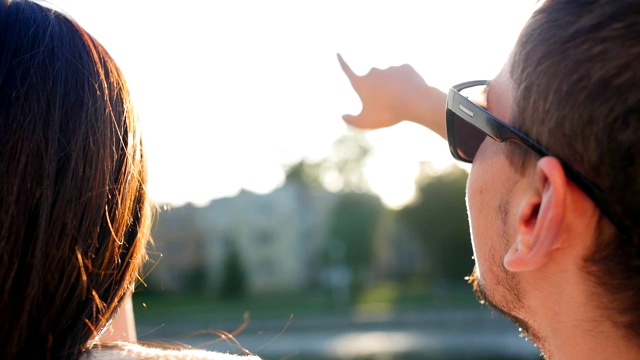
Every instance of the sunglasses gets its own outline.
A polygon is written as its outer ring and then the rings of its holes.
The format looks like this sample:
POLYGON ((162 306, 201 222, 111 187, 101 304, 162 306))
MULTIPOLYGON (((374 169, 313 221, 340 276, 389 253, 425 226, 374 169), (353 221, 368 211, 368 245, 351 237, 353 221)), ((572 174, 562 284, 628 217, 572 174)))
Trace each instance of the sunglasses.
POLYGON ((599 207, 602 212, 624 237, 628 235, 627 227, 619 219, 614 216, 608 201, 600 188, 585 177, 563 160, 554 155, 538 143, 508 124, 494 116, 479 104, 484 102, 489 81, 482 80, 465 82, 454 86, 449 90, 447 98, 446 120, 447 134, 449 146, 452 156, 457 160, 472 163, 478 150, 487 137, 498 142, 512 141, 529 149, 541 157, 552 156, 559 160, 567 177, 573 182, 599 207))

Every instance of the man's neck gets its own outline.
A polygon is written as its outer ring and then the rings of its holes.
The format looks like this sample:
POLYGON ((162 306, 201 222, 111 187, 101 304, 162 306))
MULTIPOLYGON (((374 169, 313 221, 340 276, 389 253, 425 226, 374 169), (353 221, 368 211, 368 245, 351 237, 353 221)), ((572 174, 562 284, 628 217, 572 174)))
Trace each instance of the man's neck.
POLYGON ((604 298, 594 294, 592 284, 586 277, 584 273, 578 272, 572 274, 568 271, 564 273, 556 271, 555 278, 536 279, 542 283, 548 284, 548 288, 543 291, 538 290, 536 294, 531 293, 528 298, 531 302, 527 306, 529 314, 526 318, 531 321, 537 333, 540 337, 538 345, 547 360, 602 359, 640 359, 640 342, 634 340, 614 318, 613 314, 598 303, 604 298))
POLYGON ((578 359, 585 360, 624 359, 629 360, 640 359, 640 347, 621 333, 619 329, 613 327, 613 323, 602 321, 589 324, 577 325, 575 329, 548 339, 541 349, 547 360, 569 360, 578 359))

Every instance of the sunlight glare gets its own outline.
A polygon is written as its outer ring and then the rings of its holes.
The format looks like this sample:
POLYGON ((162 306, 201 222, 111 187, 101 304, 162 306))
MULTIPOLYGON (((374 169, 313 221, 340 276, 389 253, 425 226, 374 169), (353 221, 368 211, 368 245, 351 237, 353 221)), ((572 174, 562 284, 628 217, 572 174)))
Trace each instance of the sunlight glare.
MULTIPOLYGON (((218 197, 231 196, 244 188, 264 194, 281 185, 284 177, 283 166, 304 158, 321 158, 330 154, 332 142, 348 131, 340 117, 346 113, 358 113, 361 108, 359 99, 338 66, 335 53, 341 53, 357 73, 364 74, 372 67, 384 67, 409 63, 431 84, 445 91, 451 84, 473 78, 491 78, 501 66, 533 1, 461 0, 442 2, 386 1, 345 1, 301 2, 292 0, 221 2, 195 1, 186 6, 166 0, 151 3, 121 0, 107 2, 71 0, 53 0, 98 39, 118 62, 130 84, 133 100, 142 122, 149 167, 149 194, 156 202, 176 204, 191 202, 201 204, 218 197)), ((408 131, 401 127, 370 134, 375 151, 365 171, 372 189, 390 206, 400 206, 412 197, 418 162, 425 161, 439 164, 451 162, 445 141, 435 142, 433 147, 426 146, 432 139, 428 130, 408 131)))

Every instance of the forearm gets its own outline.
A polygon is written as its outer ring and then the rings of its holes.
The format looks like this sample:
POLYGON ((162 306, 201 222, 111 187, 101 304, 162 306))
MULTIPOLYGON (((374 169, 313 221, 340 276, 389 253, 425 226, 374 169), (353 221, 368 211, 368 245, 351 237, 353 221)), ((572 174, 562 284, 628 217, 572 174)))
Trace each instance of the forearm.
POLYGON ((408 112, 409 116, 407 120, 424 126, 431 130, 446 140, 447 139, 446 128, 446 102, 447 94, 430 86, 426 86, 417 92, 415 100, 411 101, 412 107, 408 112))

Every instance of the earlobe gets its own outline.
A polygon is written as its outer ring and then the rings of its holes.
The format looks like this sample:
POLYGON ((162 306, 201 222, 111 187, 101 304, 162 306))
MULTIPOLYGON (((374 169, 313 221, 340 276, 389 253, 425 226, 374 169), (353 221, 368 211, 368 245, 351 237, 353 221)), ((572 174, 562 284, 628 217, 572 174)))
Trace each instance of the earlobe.
POLYGON ((515 272, 533 270, 543 265, 548 259, 552 252, 559 244, 559 238, 564 220, 567 182, 562 166, 558 160, 552 157, 545 157, 537 161, 534 176, 531 182, 530 191, 526 191, 521 200, 516 221, 516 238, 504 259, 504 265, 507 270, 515 272))

